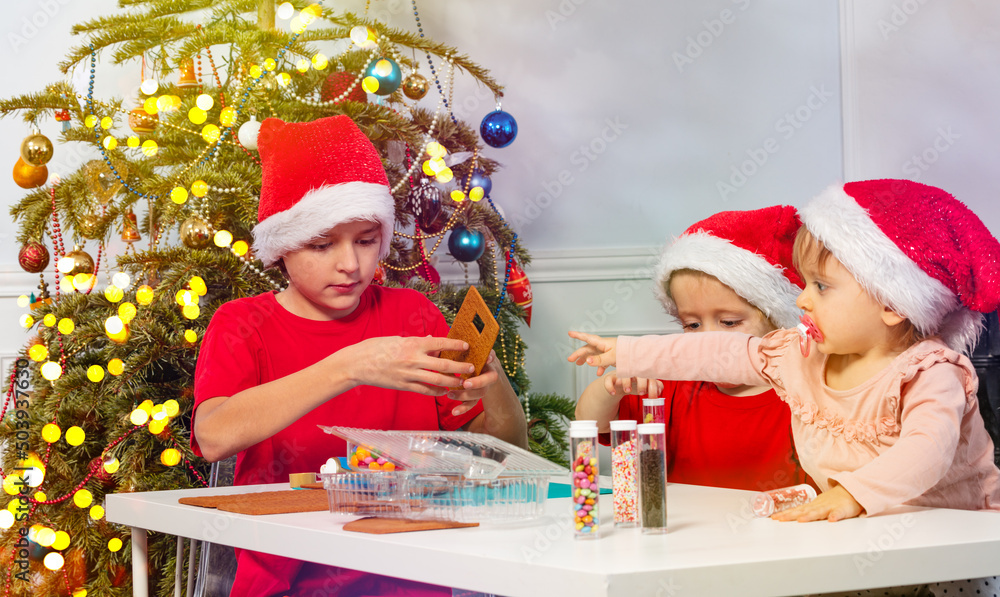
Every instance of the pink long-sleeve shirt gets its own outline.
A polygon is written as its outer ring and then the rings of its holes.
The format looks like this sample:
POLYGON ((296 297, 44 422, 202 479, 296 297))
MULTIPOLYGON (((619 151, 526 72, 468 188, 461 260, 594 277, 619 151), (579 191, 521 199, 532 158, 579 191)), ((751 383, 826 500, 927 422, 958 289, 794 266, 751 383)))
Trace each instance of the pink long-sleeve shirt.
POLYGON ((826 356, 813 349, 809 357, 801 355, 798 332, 780 329, 762 338, 730 332, 618 338, 616 364, 619 376, 687 380, 700 380, 756 385, 770 384, 790 408, 793 437, 803 468, 824 491, 835 484, 843 485, 870 515, 899 504, 978 510, 1000 510, 1000 473, 993 461, 993 445, 980 414, 976 394, 978 379, 970 360, 933 338, 919 342, 894 359, 890 365, 860 385, 848 390, 832 390, 825 383, 826 356))

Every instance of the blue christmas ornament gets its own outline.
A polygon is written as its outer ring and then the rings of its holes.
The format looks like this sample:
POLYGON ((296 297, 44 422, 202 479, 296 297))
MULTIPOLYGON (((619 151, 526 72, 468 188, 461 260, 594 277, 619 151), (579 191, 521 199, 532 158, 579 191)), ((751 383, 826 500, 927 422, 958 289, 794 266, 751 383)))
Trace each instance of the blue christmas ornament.
POLYGON ((485 197, 489 197, 491 191, 492 185, 491 179, 485 172, 477 168, 472 171, 469 183, 468 188, 481 187, 485 197))
POLYGON ((457 225, 452 230, 449 238, 448 245, 450 253, 458 260, 464 262, 471 262, 477 260, 485 252, 485 236, 480 232, 475 230, 471 230, 462 225, 457 225))
POLYGON ((364 77, 362 81, 362 87, 366 92, 381 96, 389 95, 401 86, 402 76, 401 70, 397 63, 391 59, 382 57, 372 61, 365 70, 364 77))
POLYGON ((482 121, 480 128, 480 132, 484 142, 493 147, 498 148, 503 148, 513 142, 517 134, 517 124, 515 119, 507 112, 498 109, 486 115, 482 121))

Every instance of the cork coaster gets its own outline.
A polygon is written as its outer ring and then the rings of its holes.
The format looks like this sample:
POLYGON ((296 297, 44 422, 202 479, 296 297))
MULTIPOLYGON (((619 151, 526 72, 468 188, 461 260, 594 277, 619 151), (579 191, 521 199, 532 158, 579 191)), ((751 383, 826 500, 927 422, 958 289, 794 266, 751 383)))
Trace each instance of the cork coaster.
POLYGON ((216 508, 221 511, 252 515, 258 515, 307 512, 328 510, 329 506, 327 495, 325 491, 301 490, 287 490, 283 491, 261 492, 256 493, 186 498, 180 498, 179 502, 183 504, 205 507, 216 508))
MULTIPOLYGON (((462 305, 454 321, 448 334, 448 338, 463 340, 469 344, 469 349, 465 351, 442 351, 440 357, 446 359, 473 364, 475 368, 473 375, 480 375, 499 333, 499 326, 479 292, 474 286, 470 286, 462 305)), ((464 374, 463 379, 471 376, 464 374)))
POLYGON ((346 523, 343 528, 347 531, 359 532, 373 534, 384 534, 430 530, 477 527, 480 523, 463 523, 444 521, 418 521, 402 519, 395 519, 372 517, 346 523))

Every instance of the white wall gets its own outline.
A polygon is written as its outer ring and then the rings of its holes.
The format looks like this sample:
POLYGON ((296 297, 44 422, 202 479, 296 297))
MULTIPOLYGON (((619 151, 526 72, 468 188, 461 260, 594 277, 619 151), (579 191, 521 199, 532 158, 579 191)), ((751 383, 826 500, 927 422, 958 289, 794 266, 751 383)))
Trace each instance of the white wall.
MULTIPOLYGON (((468 0, 444 3, 418 2, 426 35, 457 46, 507 86, 503 107, 517 118, 521 133, 511 146, 487 152, 506 166, 494 179, 493 194, 536 259, 528 271, 535 293, 533 328, 525 330, 534 390, 575 394, 579 372, 564 362, 566 329, 588 326, 602 333, 664 331, 673 327, 647 290, 650 261, 665 240, 697 220, 724 209, 749 209, 776 203, 800 204, 831 182, 862 177, 914 177, 908 160, 934 146, 941 127, 953 139, 918 180, 943 186, 970 204, 996 233, 1000 233, 1000 214, 990 199, 996 186, 994 137, 997 101, 996 60, 1000 60, 999 9, 985 1, 871 0, 867 2, 724 0, 672 3, 649 0, 627 3, 602 0, 468 0), (844 98, 841 102, 841 36, 843 40, 844 98), (894 18, 900 23, 894 31, 879 25, 894 18), (742 166, 751 174, 744 180, 732 170, 742 166)), ((55 67, 73 41, 67 32, 73 23, 114 10, 114 0, 54 0, 59 9, 25 44, 14 48, 11 41, 45 5, 39 0, 9 6, 1 29, 8 53, 0 68, 5 96, 31 91, 60 78, 55 67)), ((14 296, 31 290, 37 279, 18 270, 12 224, 0 217, 0 353, 10 353, 23 343, 14 296)), ((456 116, 474 123, 494 107, 493 98, 466 81, 454 93, 456 116)), ((109 73, 102 64, 98 72, 98 95, 120 94, 138 81, 138 65, 109 73)), ((26 128, 10 118, 0 121, 6 143, 0 146, 0 163, 13 164, 26 128)), ((402 27, 413 28, 409 1, 372 0, 372 10, 402 27)), ((8 177, 0 179, 5 206, 23 194, 8 177)), ((58 125, 49 118, 43 125, 53 138, 58 125)), ((336 5, 363 10, 361 0, 336 5)))
POLYGON ((932 1, 928 0, 844 0, 845 43, 843 49, 845 84, 845 170, 849 179, 885 177, 912 179, 946 189, 976 212, 995 235, 1000 234, 1000 180, 998 134, 1000 127, 1000 82, 995 75, 1000 67, 1000 3, 975 0, 932 1))

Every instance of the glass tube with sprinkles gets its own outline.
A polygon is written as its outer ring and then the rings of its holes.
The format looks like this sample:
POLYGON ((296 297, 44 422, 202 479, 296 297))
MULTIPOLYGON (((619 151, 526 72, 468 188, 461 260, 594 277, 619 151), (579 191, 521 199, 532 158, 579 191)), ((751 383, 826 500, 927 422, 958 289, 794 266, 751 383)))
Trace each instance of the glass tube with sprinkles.
POLYGON ((637 425, 639 448, 639 508, 642 533, 647 534, 667 533, 666 439, 664 423, 649 423, 637 425))
POLYGON ((569 429, 572 459, 571 480, 573 511, 574 535, 576 539, 592 539, 598 537, 599 523, 599 474, 597 444, 597 426, 581 425, 577 424, 569 429))
POLYGON ((665 423, 665 398, 646 397, 648 398, 642 398, 642 415, 643 413, 642 423, 665 423))
POLYGON ((633 420, 610 421, 612 454, 611 459, 614 521, 615 527, 635 527, 638 520, 638 457, 637 422, 633 420))

